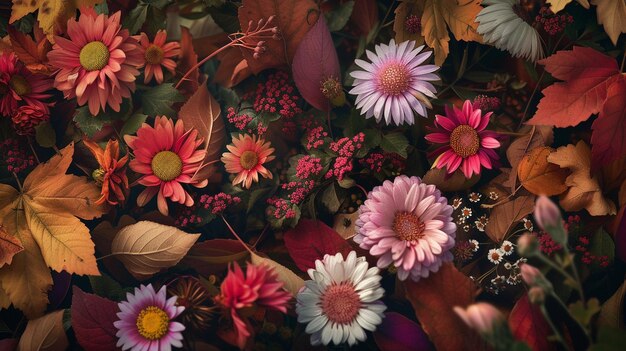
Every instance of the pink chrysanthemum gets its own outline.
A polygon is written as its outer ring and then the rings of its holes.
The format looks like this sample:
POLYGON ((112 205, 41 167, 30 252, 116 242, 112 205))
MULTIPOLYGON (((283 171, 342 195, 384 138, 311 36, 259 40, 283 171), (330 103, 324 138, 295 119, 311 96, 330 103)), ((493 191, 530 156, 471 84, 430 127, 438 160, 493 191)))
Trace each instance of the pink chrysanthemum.
POLYGON ((185 132, 183 121, 179 120, 175 123, 167 117, 156 117, 153 128, 145 122, 137 132, 137 136, 124 136, 125 140, 129 147, 133 150, 135 158, 129 164, 132 170, 143 175, 137 182, 148 187, 138 196, 137 204, 142 207, 157 194, 157 203, 159 211, 165 215, 169 214, 166 199, 188 206, 192 206, 194 201, 190 194, 185 191, 181 184, 188 184, 201 188, 207 185, 208 180, 198 181, 192 178, 202 164, 207 151, 198 149, 203 141, 198 135, 198 131, 194 129, 185 132))
POLYGON ((125 350, 137 351, 150 350, 170 350, 172 346, 177 347, 182 347, 182 336, 181 332, 185 330, 185 326, 178 322, 172 321, 184 311, 184 307, 176 305, 177 296, 166 299, 166 285, 156 292, 150 283, 147 287, 141 284, 140 288, 135 288, 135 294, 127 293, 127 300, 118 304, 120 310, 117 314, 119 320, 113 323, 118 330, 116 334, 118 338, 117 346, 125 350))
POLYGON ((465 100, 462 109, 446 106, 446 116, 436 115, 435 128, 436 132, 426 135, 425 139, 433 143, 446 145, 439 148, 431 154, 437 158, 434 164, 439 169, 446 167, 449 174, 460 168, 466 177, 470 178, 473 174, 480 174, 481 165, 490 170, 499 157, 493 149, 501 147, 495 132, 485 130, 489 122, 491 111, 483 116, 480 109, 474 108, 471 101, 465 100))
POLYGON ((52 80, 44 75, 31 73, 18 59, 14 53, 9 53, 5 52, 0 55, 0 114, 8 117, 13 115, 19 105, 40 105, 40 110, 46 110, 52 104, 41 101, 52 96, 51 94, 47 94, 46 91, 52 89, 53 85, 52 80))
POLYGON ((121 28, 120 21, 121 13, 117 12, 111 16, 102 14, 98 15, 92 8, 82 8, 79 20, 72 19, 68 20, 67 31, 68 39, 55 35, 55 44, 52 51, 48 53, 50 64, 60 69, 55 78, 55 87, 64 93, 65 98, 77 98, 78 106, 88 104, 90 113, 95 115, 108 104, 114 111, 119 111, 122 98, 128 98, 135 87, 135 78, 140 73, 137 69, 143 62, 142 54, 137 40, 129 36, 128 30, 121 28))
POLYGON ((237 333, 237 344, 242 350, 251 334, 250 322, 244 317, 240 316, 239 310, 256 306, 260 306, 277 310, 286 313, 287 311, 287 304, 291 298, 291 294, 283 289, 283 282, 279 281, 276 273, 270 268, 264 265, 258 265, 248 264, 246 268, 246 272, 245 276, 239 265, 235 262, 232 270, 229 269, 228 273, 221 285, 220 293, 215 300, 229 310, 233 323, 234 328, 237 333))
POLYGON ((448 251, 454 247, 456 232, 456 226, 451 216, 453 209, 435 186, 423 183, 420 178, 401 175, 395 178, 393 182, 388 180, 376 187, 368 194, 368 198, 359 209, 359 217, 356 222, 358 233, 354 240, 374 256, 380 256, 377 263, 378 267, 383 268, 393 263, 398 270, 398 278, 403 281, 408 277, 415 281, 428 276, 430 272, 437 272, 443 262, 452 261, 453 255, 448 251))
POLYGON ((356 106, 366 118, 374 117, 378 123, 384 118, 386 124, 394 123, 398 125, 405 123, 414 124, 414 111, 423 117, 427 116, 426 107, 431 108, 428 98, 435 98, 436 88, 429 82, 440 80, 434 72, 440 68, 435 65, 422 65, 431 56, 432 52, 424 52, 420 54, 424 46, 415 47, 415 41, 406 41, 398 44, 392 39, 388 45, 380 44, 375 47, 376 53, 369 51, 365 51, 371 63, 358 59, 354 60, 356 64, 364 70, 352 71, 351 76, 355 78, 350 94, 357 95, 356 106))
POLYGON ((145 65, 144 74, 144 83, 146 84, 151 81, 153 77, 155 78, 157 83, 160 84, 164 81, 163 74, 163 67, 173 74, 177 65, 173 58, 179 55, 180 51, 180 46, 178 42, 172 42, 166 43, 167 32, 163 30, 159 30, 155 36, 154 41, 150 42, 148 37, 144 32, 139 36, 139 40, 144 58, 142 66, 145 65))
POLYGON ((266 178, 272 179, 273 175, 263 164, 271 161, 276 157, 271 154, 275 151, 271 146, 270 142, 265 142, 263 139, 245 134, 237 136, 232 139, 232 144, 226 146, 230 152, 223 153, 221 160, 224 164, 227 172, 236 175, 232 182, 234 186, 240 183, 249 190, 253 182, 259 182, 259 174, 266 178))

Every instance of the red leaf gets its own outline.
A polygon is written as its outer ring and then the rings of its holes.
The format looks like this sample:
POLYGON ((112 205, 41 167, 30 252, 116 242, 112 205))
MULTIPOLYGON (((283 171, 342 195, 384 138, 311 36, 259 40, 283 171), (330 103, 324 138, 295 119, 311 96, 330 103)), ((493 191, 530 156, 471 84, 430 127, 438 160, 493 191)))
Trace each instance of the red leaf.
POLYGON ((592 146, 592 160, 595 166, 607 165, 616 160, 626 155, 626 79, 623 78, 618 80, 609 87, 607 94, 607 98, 598 117, 591 126, 593 131, 591 140, 592 146))
MULTIPOLYGON (((194 50, 192 38, 188 28, 181 26, 181 40, 180 38, 181 53, 179 57, 177 68, 178 76, 182 77, 192 67, 198 63, 198 56, 194 50)), ((186 79, 181 85, 180 89, 185 96, 189 97, 198 89, 200 76, 199 69, 195 69, 186 79)))
POLYGON ((407 350, 420 350, 422 351, 433 350, 433 346, 419 324, 396 312, 387 312, 381 325, 379 325, 373 335, 376 343, 380 350, 384 351, 407 350))
POLYGON ((323 258, 325 254, 329 254, 333 255, 340 252, 345 256, 352 250, 350 245, 335 231, 322 222, 308 219, 301 219, 296 227, 287 231, 284 236, 285 245, 291 257, 299 268, 305 272, 310 268, 315 268, 315 260, 323 258))
MULTIPOLYGON (((36 42, 29 36, 19 31, 10 25, 7 30, 9 34, 12 47, 15 53, 18 57, 26 66, 30 71, 38 73, 47 74, 51 73, 53 69, 48 63, 47 54, 53 47, 45 36, 39 37, 35 31, 37 42, 36 42)), ((39 26, 35 26, 36 29, 39 26)))
POLYGON ((0 340, 0 350, 7 351, 12 351, 17 349, 19 339, 7 338, 5 339, 0 340))
POLYGON ((621 76, 617 63, 614 59, 590 48, 584 47, 575 47, 570 51, 561 51, 539 62, 544 65, 546 70, 555 77, 565 81, 555 83, 542 91, 544 96, 541 100, 535 116, 527 123, 537 125, 552 125, 558 127, 574 126, 588 119, 590 115, 600 112, 606 97, 608 87, 621 76))
POLYGON ((87 350, 94 351, 107 351, 120 349, 116 345, 118 339, 115 335, 118 329, 112 324, 119 319, 116 315, 118 311, 117 303, 99 296, 83 292, 80 288, 74 286, 73 293, 71 311, 71 322, 78 341, 81 346, 87 350))
POLYGON ((356 0, 354 4, 353 10, 351 16, 350 22, 357 28, 357 33, 362 36, 366 36, 376 24, 378 20, 378 8, 376 0, 356 0))
POLYGON ((450 263, 444 263, 437 273, 433 273, 427 278, 423 278, 416 283, 409 281, 405 284, 407 298, 411 303, 415 311, 416 316, 438 351, 479 350, 485 349, 481 338, 460 319, 453 310, 454 306, 465 307, 473 303, 476 290, 476 286, 469 278, 459 271, 450 263))
POLYGON ((317 22, 304 37, 299 46, 294 56, 292 69, 294 82, 303 98, 316 109, 327 112, 331 109, 330 102, 328 98, 322 93, 320 83, 331 77, 340 80, 339 60, 328 28, 325 21, 324 16, 320 16, 317 22))
POLYGON ((530 303, 527 295, 525 295, 517 301, 510 314, 508 320, 509 326, 513 334, 516 338, 525 342, 535 351, 541 351, 552 350, 553 346, 547 339, 551 334, 551 330, 538 307, 530 303))

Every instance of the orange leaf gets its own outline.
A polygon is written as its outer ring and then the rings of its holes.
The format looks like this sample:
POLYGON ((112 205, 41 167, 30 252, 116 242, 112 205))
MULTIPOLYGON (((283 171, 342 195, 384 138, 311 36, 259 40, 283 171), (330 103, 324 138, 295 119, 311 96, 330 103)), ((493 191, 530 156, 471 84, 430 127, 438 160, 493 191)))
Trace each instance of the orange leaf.
POLYGON ((24 63, 29 70, 35 73, 48 74, 52 73, 53 69, 48 63, 47 54, 53 47, 47 38, 43 37, 36 43, 31 37, 17 30, 12 26, 8 26, 8 31, 13 50, 21 61, 24 63))
POLYGON ((522 158, 517 169, 518 176, 521 182, 522 186, 535 195, 542 195, 551 196, 560 194, 566 191, 567 187, 565 184, 565 180, 568 175, 568 171, 554 164, 548 162, 548 156, 554 149, 547 147, 538 147, 533 149, 522 158))
POLYGON ((24 249, 19 239, 16 237, 8 234, 4 228, 0 225, 0 268, 6 264, 8 265, 11 264, 12 259, 14 255, 20 252, 24 249))
POLYGON ((29 321, 20 339, 18 350, 23 351, 56 351, 68 349, 69 343, 63 325, 63 310, 55 311, 36 319, 29 321))

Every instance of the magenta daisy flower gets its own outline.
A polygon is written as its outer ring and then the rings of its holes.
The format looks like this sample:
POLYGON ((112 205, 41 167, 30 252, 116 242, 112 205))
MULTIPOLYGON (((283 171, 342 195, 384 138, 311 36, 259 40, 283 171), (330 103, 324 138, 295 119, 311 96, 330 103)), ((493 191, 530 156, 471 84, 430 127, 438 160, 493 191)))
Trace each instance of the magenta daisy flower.
POLYGON ((378 123, 384 118, 386 124, 394 123, 398 125, 405 123, 414 124, 413 110, 423 117, 427 116, 426 107, 432 108, 428 98, 435 98, 436 88, 429 82, 439 80, 438 74, 433 73, 440 68, 435 65, 422 65, 431 56, 432 52, 421 52, 424 46, 415 48, 415 41, 406 41, 398 44, 392 39, 388 45, 380 44, 375 47, 375 52, 365 51, 371 63, 356 58, 355 63, 364 70, 355 70, 350 75, 355 78, 350 94, 356 95, 356 106, 366 118, 374 117, 378 123))
POLYGON ((435 127, 436 132, 426 135, 425 139, 433 143, 445 145, 435 150, 431 155, 437 158, 433 165, 440 169, 446 167, 449 174, 460 168, 466 177, 470 178, 473 174, 480 174, 481 165, 490 170, 499 158, 494 149, 501 147, 495 132, 485 130, 489 122, 492 112, 482 115, 481 110, 474 107, 470 101, 466 100, 461 109, 446 106, 446 116, 436 115, 435 127))
POLYGON ((387 180, 380 186, 375 187, 368 195, 367 199, 359 209, 359 217, 356 222, 357 234, 354 239, 363 249, 369 250, 370 254, 379 257, 377 264, 379 268, 384 268, 393 263, 398 270, 398 279, 403 280, 410 276, 411 280, 416 281, 423 277, 428 277, 430 272, 437 272, 442 263, 454 259, 450 251, 455 245, 456 227, 452 217, 453 209, 435 186, 423 183, 420 178, 401 175, 395 178, 393 182, 387 180))
POLYGON ((137 351, 142 350, 169 350, 173 347, 182 347, 182 336, 181 332, 185 330, 185 326, 181 323, 172 321, 184 311, 184 307, 176 305, 177 296, 166 299, 166 285, 156 292, 150 283, 147 287, 141 284, 140 288, 135 288, 135 294, 127 293, 127 301, 120 302, 118 306, 120 310, 117 314, 119 320, 113 323, 118 330, 116 334, 118 338, 117 346, 125 350, 137 351))

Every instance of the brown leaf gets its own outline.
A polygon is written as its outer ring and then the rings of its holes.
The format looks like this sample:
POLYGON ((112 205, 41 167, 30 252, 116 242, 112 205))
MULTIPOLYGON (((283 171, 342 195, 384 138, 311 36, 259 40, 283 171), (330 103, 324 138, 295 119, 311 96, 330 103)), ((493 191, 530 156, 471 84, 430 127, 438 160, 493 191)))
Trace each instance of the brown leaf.
POLYGON ((338 214, 334 217, 333 228, 340 236, 347 240, 350 239, 356 235, 356 221, 359 216, 358 210, 350 214, 346 213, 338 214))
POLYGON ((480 174, 474 174, 469 180, 464 176, 460 169, 451 174, 448 174, 446 169, 432 168, 424 175, 423 179, 424 183, 436 185, 439 190, 447 192, 458 191, 468 189, 474 185, 480 180, 480 174))
POLYGON ((473 281, 460 272, 450 263, 444 263, 436 273, 431 273, 430 277, 420 279, 417 283, 409 281, 405 282, 406 297, 412 304, 416 316, 425 332, 429 335, 437 350, 442 351, 473 350, 485 349, 481 338, 462 321, 453 311, 454 306, 466 307, 474 302, 476 287, 473 281))
POLYGON ((517 168, 519 163, 528 151, 540 146, 549 146, 553 141, 553 127, 549 126, 532 126, 527 134, 517 138, 510 145, 507 150, 506 154, 512 169, 507 185, 510 186, 512 193, 517 187, 517 168))
POLYGON ((569 173, 566 169, 563 169, 556 165, 547 161, 548 155, 555 150, 549 147, 542 146, 533 149, 523 157, 518 166, 517 173, 522 186, 535 195, 542 195, 551 196, 560 194, 566 191, 568 187, 565 184, 565 180, 569 173))
MULTIPOLYGON (((194 48, 191 35, 188 28, 181 26, 181 36, 180 43, 181 51, 176 69, 177 73, 177 77, 181 78, 183 76, 194 66, 198 63, 198 56, 194 50, 194 48)), ((182 82, 179 88, 186 97, 190 96, 198 89, 200 77, 199 69, 196 69, 186 77, 184 82, 182 82)))
POLYGON ((20 252, 24 249, 19 239, 16 237, 8 234, 4 228, 0 224, 0 268, 6 264, 10 265, 14 255, 20 252))
POLYGON ((534 196, 520 196, 511 201, 507 202, 494 208, 491 212, 488 223, 485 229, 486 233, 494 242, 499 243, 506 237, 512 227, 513 227, 526 216, 534 211, 534 196))
POLYGON ((597 6, 596 10, 598 23, 603 25, 606 32, 614 45, 617 45, 617 41, 621 33, 626 33, 626 0, 591 0, 591 3, 597 6))
POLYGON ((264 264, 274 269, 274 271, 278 276, 278 280, 282 281, 284 285, 284 288, 295 296, 298 292, 304 285, 304 280, 297 275, 292 271, 279 263, 268 258, 262 257, 255 253, 251 253, 251 260, 254 265, 264 264))
MULTIPOLYGON (((26 66, 29 70, 35 73, 50 74, 54 70, 48 63, 47 54, 52 48, 52 46, 48 39, 44 37, 37 43, 29 36, 19 31, 10 25, 7 29, 14 52, 18 57, 26 66)), ((35 24, 34 29, 37 30, 38 28, 35 24)))
MULTIPOLYGON (((267 50, 257 59, 253 58, 253 51, 246 49, 242 49, 242 53, 253 73, 257 74, 265 69, 286 66, 290 65, 292 61, 299 43, 312 26, 316 23, 319 10, 315 1, 311 0, 243 0, 238 12, 239 20, 242 30, 248 29, 248 22, 252 20, 253 26, 261 19, 266 21, 272 16, 276 16, 271 24, 277 26, 281 36, 280 40, 267 39, 266 44, 267 50)), ((255 46, 257 42, 252 39, 248 44, 255 46)))
POLYGON ((560 198, 560 204, 563 209, 567 211, 578 211, 584 208, 593 216, 610 215, 616 214, 616 208, 614 203, 610 200, 604 197, 596 175, 591 173, 591 151, 588 145, 583 141, 579 141, 575 146, 571 144, 559 148, 548 156, 548 161, 558 165, 562 168, 567 168, 571 171, 571 175, 567 177, 565 183, 570 188, 560 198))
POLYGON ((411 33, 407 32, 405 23, 407 18, 411 15, 421 19, 424 9, 425 2, 412 0, 403 0, 398 6, 395 11, 395 16, 393 28, 395 33, 395 40, 399 43, 408 40, 412 40, 416 41, 416 46, 422 45, 424 42, 424 38, 419 32, 415 33, 411 33))
POLYGON ((625 306, 624 304, 626 295, 626 282, 624 282, 618 289, 602 306, 598 319, 598 323, 599 325, 612 327, 620 329, 624 328, 625 306))
POLYGON ((36 319, 29 321, 20 339, 18 346, 18 351, 54 351, 67 350, 69 343, 63 327, 63 310, 55 311, 36 319))
POLYGON ((218 274, 226 270, 229 264, 235 261, 240 261, 248 257, 249 252, 239 241, 230 239, 212 239, 194 244, 180 263, 193 268, 202 275, 208 276, 212 274, 218 274))

